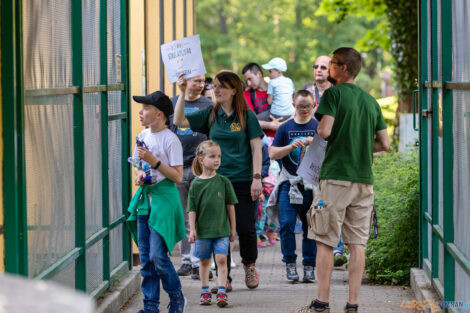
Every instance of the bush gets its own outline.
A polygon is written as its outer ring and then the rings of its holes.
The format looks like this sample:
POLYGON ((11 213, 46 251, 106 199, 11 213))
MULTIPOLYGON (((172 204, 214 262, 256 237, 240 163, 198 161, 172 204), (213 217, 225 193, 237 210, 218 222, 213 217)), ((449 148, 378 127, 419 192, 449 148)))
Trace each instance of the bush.
POLYGON ((380 155, 375 158, 373 168, 374 180, 375 205, 377 213, 379 229, 378 237, 369 241, 366 251, 366 267, 368 278, 377 283, 385 284, 409 285, 410 268, 418 266, 419 250, 418 234, 419 230, 418 222, 419 216, 419 178, 418 155, 417 151, 400 153, 396 152, 380 155))

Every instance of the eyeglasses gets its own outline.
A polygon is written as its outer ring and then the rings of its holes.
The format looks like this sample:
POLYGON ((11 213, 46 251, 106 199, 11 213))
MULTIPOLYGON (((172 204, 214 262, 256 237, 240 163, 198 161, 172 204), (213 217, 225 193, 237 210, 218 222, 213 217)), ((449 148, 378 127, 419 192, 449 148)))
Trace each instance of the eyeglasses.
POLYGON ((330 65, 333 64, 340 66, 344 65, 344 63, 332 61, 329 62, 330 65))
POLYGON ((296 106, 296 109, 303 110, 308 110, 312 108, 314 106, 310 105, 307 106, 303 105, 299 105, 301 106, 296 106))
POLYGON ((316 71, 319 67, 321 70, 326 70, 328 69, 327 66, 323 65, 319 65, 315 64, 314 66, 313 64, 313 67, 316 71))

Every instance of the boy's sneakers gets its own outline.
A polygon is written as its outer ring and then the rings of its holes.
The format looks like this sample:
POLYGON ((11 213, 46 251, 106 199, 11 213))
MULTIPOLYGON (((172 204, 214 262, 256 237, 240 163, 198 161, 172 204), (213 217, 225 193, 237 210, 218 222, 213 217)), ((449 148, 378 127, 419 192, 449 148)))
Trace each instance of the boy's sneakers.
POLYGON ((216 300, 217 306, 222 307, 224 307, 228 305, 228 298, 226 293, 222 292, 218 292, 216 298, 216 300))
POLYGON ((182 292, 181 292, 179 297, 176 299, 175 300, 171 299, 170 298, 170 302, 168 305, 168 313, 184 313, 187 302, 187 300, 184 296, 182 292))
POLYGON ((304 266, 304 273, 303 282, 306 283, 313 283, 315 280, 314 267, 312 266, 304 266))
POLYGON ((345 254, 341 252, 336 252, 334 255, 334 266, 336 267, 340 267, 347 263, 347 258, 345 254))
POLYGON ((210 292, 208 291, 203 291, 200 296, 200 305, 210 305, 212 300, 212 296, 210 292))
POLYGON ((192 268, 191 264, 182 264, 180 268, 179 268, 177 272, 178 276, 188 276, 192 274, 192 268))
POLYGON ((259 283, 259 277, 255 267, 255 266, 254 262, 253 264, 244 265, 245 275, 245 283, 248 288, 253 289, 258 287, 259 283))
POLYGON ((296 263, 286 263, 286 274, 287 280, 294 282, 296 282, 299 280, 299 276, 297 272, 296 265, 296 263))

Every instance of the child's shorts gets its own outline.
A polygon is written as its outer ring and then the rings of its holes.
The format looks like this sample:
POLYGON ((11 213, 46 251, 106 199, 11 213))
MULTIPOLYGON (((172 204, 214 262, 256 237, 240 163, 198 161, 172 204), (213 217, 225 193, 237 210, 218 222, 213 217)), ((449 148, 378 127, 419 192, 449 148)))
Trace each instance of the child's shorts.
POLYGON ((215 255, 216 254, 228 255, 229 245, 229 237, 222 237, 218 238, 212 238, 196 239, 195 246, 195 256, 200 259, 204 260, 205 259, 210 259, 213 251, 215 255))

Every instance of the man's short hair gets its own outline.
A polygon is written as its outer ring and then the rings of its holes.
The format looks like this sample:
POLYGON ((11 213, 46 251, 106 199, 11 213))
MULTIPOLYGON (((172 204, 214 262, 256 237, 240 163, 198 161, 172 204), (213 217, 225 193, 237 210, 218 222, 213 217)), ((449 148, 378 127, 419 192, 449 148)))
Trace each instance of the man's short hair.
POLYGON ((305 97, 310 97, 313 101, 314 99, 312 93, 307 90, 303 89, 296 91, 294 95, 294 100, 298 97, 300 96, 305 97))
POLYGON ((260 66, 256 63, 254 63, 252 62, 245 65, 242 70, 242 74, 244 74, 249 71, 253 74, 258 74, 256 73, 261 72, 262 77, 263 76, 263 72, 260 66))
POLYGON ((340 59, 338 61, 342 63, 347 66, 347 71, 350 75, 351 77, 355 78, 359 73, 361 69, 362 63, 361 56, 359 52, 352 48, 348 47, 343 47, 336 49, 332 54, 340 59))

